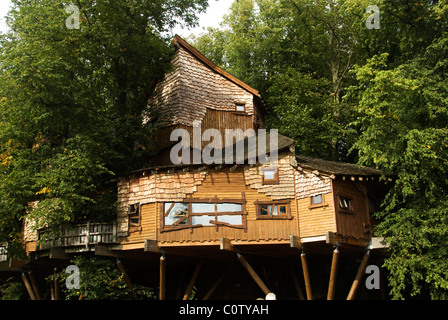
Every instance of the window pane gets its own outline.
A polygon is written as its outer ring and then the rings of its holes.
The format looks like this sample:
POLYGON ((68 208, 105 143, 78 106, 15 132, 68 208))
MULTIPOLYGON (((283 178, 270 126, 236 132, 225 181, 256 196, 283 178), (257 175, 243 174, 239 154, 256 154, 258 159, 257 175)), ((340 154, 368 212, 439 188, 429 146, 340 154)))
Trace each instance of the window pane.
POLYGON ((221 215, 223 216, 218 216, 218 221, 231 224, 234 225, 241 225, 243 224, 242 217, 241 215, 221 215))
MULTIPOLYGON (((173 207, 169 213, 167 217, 166 215, 164 220, 165 224, 166 225, 172 225, 183 218, 188 214, 188 204, 186 203, 175 203, 173 207)), ((166 212, 172 204, 173 203, 165 203, 164 206, 165 210, 164 210, 166 214, 166 212)), ((183 225, 188 224, 188 219, 184 219, 183 221, 178 224, 179 225, 183 225)))
POLYGON ((264 179, 267 180, 274 180, 275 178, 275 174, 276 170, 265 170, 264 173, 264 179))
POLYGON ((192 213, 214 213, 215 211, 215 204, 213 203, 192 203, 192 213))
POLYGON ((320 193, 319 195, 313 196, 312 199, 312 204, 318 204, 322 203, 322 196, 320 193))
POLYGON ((220 212, 241 212, 242 210, 242 206, 241 204, 229 203, 218 203, 217 206, 217 211, 220 212))
POLYGON ((263 216, 269 215, 268 206, 266 205, 261 205, 260 208, 260 215, 263 216))
POLYGON ((268 206, 270 207, 270 210, 272 210, 272 215, 278 215, 278 207, 277 205, 268 206))
POLYGON ((287 214, 287 209, 286 205, 281 205, 277 206, 279 207, 279 214, 287 214))
POLYGON ((237 105, 236 106, 236 110, 239 111, 243 111, 244 113, 245 109, 245 105, 239 104, 237 105))
POLYGON ((339 200, 340 208, 342 209, 346 209, 351 210, 352 208, 351 199, 341 196, 340 195, 339 200))
POLYGON ((199 224, 205 226, 210 226, 214 224, 210 223, 211 219, 213 221, 215 220, 215 216, 203 215, 205 216, 192 216, 192 225, 197 225, 199 224))

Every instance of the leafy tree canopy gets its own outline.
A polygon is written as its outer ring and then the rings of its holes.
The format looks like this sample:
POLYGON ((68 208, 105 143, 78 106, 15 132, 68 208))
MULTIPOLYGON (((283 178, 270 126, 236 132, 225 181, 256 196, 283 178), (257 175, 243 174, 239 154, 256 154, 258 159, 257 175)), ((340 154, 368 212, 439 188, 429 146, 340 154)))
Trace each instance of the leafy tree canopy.
POLYGON ((338 0, 241 0, 235 2, 223 24, 223 30, 210 29, 207 33, 193 39, 201 52, 208 54, 238 77, 260 90, 274 113, 269 124, 296 140, 296 152, 328 159, 349 161, 378 168, 386 174, 395 174, 396 181, 377 217, 382 221, 375 231, 376 235, 385 237, 390 246, 391 257, 386 260, 386 266, 389 270, 393 299, 421 295, 446 299, 448 295, 448 265, 446 260, 448 243, 447 178, 448 159, 447 92, 448 5, 446 1, 338 0), (371 13, 365 11, 372 4, 379 8, 380 28, 367 28, 366 20, 371 13))
POLYGON ((116 211, 114 207, 115 198, 114 185, 104 183, 116 175, 140 166, 147 155, 156 121, 144 122, 147 102, 157 82, 169 68, 168 62, 173 52, 168 31, 179 23, 190 27, 197 22, 196 14, 206 8, 207 0, 158 0, 154 1, 136 0, 108 0, 100 1, 80 0, 73 3, 79 10, 79 28, 67 28, 67 23, 73 23, 67 1, 41 0, 13 0, 8 19, 11 32, 0 39, 0 240, 20 244, 21 218, 28 215, 40 226, 45 224, 56 225, 83 219, 100 220, 114 217, 116 211))

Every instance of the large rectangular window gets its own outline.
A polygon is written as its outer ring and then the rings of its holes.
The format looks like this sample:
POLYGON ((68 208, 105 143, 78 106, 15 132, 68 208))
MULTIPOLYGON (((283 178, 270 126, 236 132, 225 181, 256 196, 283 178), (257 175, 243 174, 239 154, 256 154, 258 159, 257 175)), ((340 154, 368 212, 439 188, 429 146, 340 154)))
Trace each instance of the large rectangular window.
POLYGON ((180 229, 211 226, 215 226, 218 230, 219 226, 239 228, 245 228, 247 213, 245 207, 245 199, 230 200, 214 198, 210 199, 203 199, 187 198, 182 202, 169 202, 163 203, 163 219, 164 231, 176 230, 180 229))

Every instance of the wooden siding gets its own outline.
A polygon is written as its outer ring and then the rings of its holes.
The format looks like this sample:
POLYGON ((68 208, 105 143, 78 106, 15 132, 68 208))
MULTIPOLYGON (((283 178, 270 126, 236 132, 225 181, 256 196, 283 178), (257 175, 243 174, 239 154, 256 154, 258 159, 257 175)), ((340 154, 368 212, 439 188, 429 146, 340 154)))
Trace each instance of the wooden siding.
MULTIPOLYGON (((335 214, 335 199, 332 190, 332 179, 328 176, 294 167, 292 163, 293 155, 287 152, 279 154, 279 184, 263 185, 261 171, 270 164, 254 166, 244 165, 231 172, 227 166, 219 170, 209 168, 202 171, 192 168, 190 173, 179 170, 172 172, 163 171, 156 173, 148 172, 144 175, 122 180, 119 185, 119 204, 122 220, 120 230, 123 237, 121 243, 130 248, 142 247, 145 239, 157 240, 161 246, 192 244, 217 244, 221 238, 228 238, 241 243, 261 243, 288 242, 291 234, 302 237, 322 236, 328 231, 346 233, 344 228, 338 229, 335 214), (246 209, 247 213, 245 229, 226 227, 207 226, 168 231, 164 230, 159 204, 166 202, 182 202, 188 197, 204 199, 242 199, 242 192, 246 201, 246 209), (288 220, 257 220, 256 201, 288 201, 292 219, 288 220), (132 203, 141 203, 141 229, 128 233, 126 208, 132 203), (322 194, 325 202, 324 206, 311 207, 310 196, 322 194)), ((347 235, 353 235, 348 231, 347 235)))
POLYGON ((197 186, 200 185, 207 175, 207 171, 197 172, 187 172, 179 171, 171 173, 164 172, 152 174, 148 173, 143 173, 134 177, 121 178, 118 184, 118 203, 117 210, 118 236, 127 236, 129 231, 128 220, 128 209, 131 204, 138 204, 142 205, 152 203, 159 201, 182 201, 186 196, 191 194, 196 191, 197 186))
POLYGON ((161 232, 161 228, 159 226, 158 239, 160 245, 170 245, 201 244, 212 243, 219 244, 220 238, 227 238, 238 243, 270 243, 281 242, 285 243, 289 242, 290 235, 298 235, 297 219, 296 214, 297 210, 293 199, 290 200, 290 206, 292 214, 292 219, 288 220, 256 220, 256 201, 271 201, 272 198, 246 185, 243 168, 231 172, 227 169, 209 173, 203 183, 198 187, 196 192, 192 195, 194 198, 209 199, 217 196, 221 199, 241 199, 244 191, 246 201, 247 219, 247 230, 224 227, 219 227, 218 230, 214 226, 189 229, 165 232, 161 232))
MULTIPOLYGON (((207 112, 202 122, 201 126, 202 132, 210 128, 219 130, 223 139, 223 147, 225 144, 225 129, 240 129, 244 132, 248 129, 254 129, 253 119, 251 115, 250 115, 245 112, 226 111, 222 111, 211 109, 207 109, 207 112)), ((207 145, 211 142, 203 142, 202 148, 207 145)))
POLYGON ((141 226, 134 231, 130 231, 128 237, 121 237, 120 242, 124 249, 132 249, 143 248, 145 239, 156 240, 157 238, 156 232, 157 232, 157 203, 151 203, 145 204, 140 206, 141 218, 141 226))
POLYGON ((348 181, 333 181, 333 186, 334 204, 336 213, 337 233, 349 237, 370 239, 370 224, 368 200, 367 193, 367 189, 364 183, 348 181), (352 201, 353 211, 349 212, 339 209, 339 196, 341 195, 350 198, 352 201))
POLYGON ((26 243, 25 241, 24 248, 27 253, 36 251, 37 243, 37 241, 27 241, 26 243))
MULTIPOLYGON (((156 108, 159 112, 159 118, 162 119, 164 124, 181 124, 191 126, 197 121, 201 122, 205 117, 207 109, 211 109, 225 111, 235 111, 236 103, 244 103, 246 107, 246 111, 251 117, 261 109, 254 106, 254 95, 211 69, 189 52, 181 46, 178 46, 175 57, 172 62, 174 70, 166 75, 156 88, 155 93, 149 102, 149 108, 156 108)), ((258 118, 261 122, 265 117, 261 114, 257 114, 254 118, 258 118)))
MULTIPOLYGON (((225 129, 240 129, 244 132, 248 129, 256 129, 260 124, 253 123, 253 117, 247 113, 221 110, 216 110, 207 108, 204 118, 197 124, 201 126, 201 139, 204 132, 208 129, 218 129, 221 135, 223 146, 225 145, 225 129)), ((190 136, 190 146, 193 147, 193 128, 194 127, 180 124, 176 124, 159 128, 156 135, 157 143, 153 151, 158 151, 166 148, 166 150, 159 152, 157 156, 152 160, 151 165, 171 165, 173 164, 170 159, 170 152, 173 145, 178 143, 175 141, 171 141, 170 138, 172 132, 177 129, 182 129, 187 131, 190 136)), ((201 145, 201 150, 210 143, 210 141, 203 141, 201 145)))
POLYGON ((303 239, 305 237, 320 236, 324 235, 328 231, 336 232, 336 223, 334 211, 334 203, 333 194, 331 192, 323 194, 325 205, 321 206, 311 207, 311 196, 303 198, 297 200, 298 204, 299 226, 300 235, 303 239))

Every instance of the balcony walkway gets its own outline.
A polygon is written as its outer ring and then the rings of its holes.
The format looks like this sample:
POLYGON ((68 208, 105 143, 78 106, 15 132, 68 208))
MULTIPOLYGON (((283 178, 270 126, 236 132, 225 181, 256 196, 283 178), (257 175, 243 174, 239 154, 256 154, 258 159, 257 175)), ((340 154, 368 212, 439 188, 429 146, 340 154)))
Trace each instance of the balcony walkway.
POLYGON ((57 233, 57 236, 52 236, 50 230, 46 228, 40 229, 38 231, 38 240, 36 244, 36 250, 39 251, 55 248, 65 248, 65 252, 74 252, 93 251, 96 244, 113 244, 117 243, 117 227, 116 222, 98 223, 87 222, 87 223, 74 225, 69 228, 64 228, 57 233))

